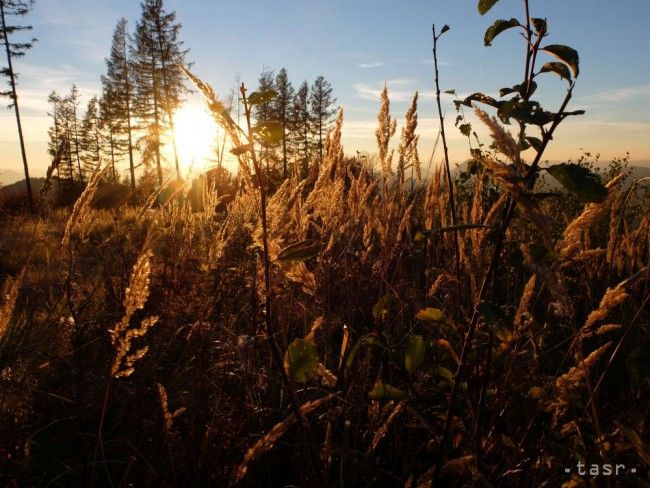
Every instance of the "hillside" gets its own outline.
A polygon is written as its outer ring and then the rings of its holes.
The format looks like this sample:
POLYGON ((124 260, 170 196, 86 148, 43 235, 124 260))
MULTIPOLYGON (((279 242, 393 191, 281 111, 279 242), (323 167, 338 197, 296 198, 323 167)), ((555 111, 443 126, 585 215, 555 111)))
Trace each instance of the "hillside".
MULTIPOLYGON (((0 187, 0 195, 11 195, 19 193, 25 191, 25 180, 23 179, 0 187)), ((38 177, 36 178, 30 178, 32 186, 32 191, 35 193, 39 193, 45 181, 45 177, 38 177)))
POLYGON ((9 185, 22 179, 24 179, 24 173, 13 169, 0 168, 0 185, 9 185))

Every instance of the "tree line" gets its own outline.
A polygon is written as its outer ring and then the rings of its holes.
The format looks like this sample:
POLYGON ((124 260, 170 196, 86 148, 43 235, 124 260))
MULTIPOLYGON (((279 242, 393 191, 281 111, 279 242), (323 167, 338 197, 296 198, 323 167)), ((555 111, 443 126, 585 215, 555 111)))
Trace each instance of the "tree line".
MULTIPOLYGON (((61 190, 85 183, 97 166, 105 162, 110 165, 109 178, 116 182, 121 181, 119 166, 128 161, 128 181, 132 194, 136 189, 136 171, 141 165, 146 172, 152 172, 160 185, 164 178, 163 166, 166 159, 174 169, 177 178, 181 179, 181 169, 174 133, 174 114, 182 105, 189 90, 181 66, 187 66, 188 51, 180 38, 182 25, 177 20, 175 11, 166 11, 163 0, 141 0, 141 13, 133 32, 129 32, 128 21, 122 17, 115 27, 105 72, 101 77, 102 93, 90 99, 85 107, 80 107, 82 95, 74 83, 68 93, 51 92, 48 99, 51 108, 48 114, 52 120, 48 133, 48 152, 56 164, 56 176, 61 190), (161 150, 168 145, 169 151, 161 150)), ((293 170, 305 175, 311 165, 322 161, 326 134, 333 121, 336 101, 332 94, 332 85, 321 75, 310 84, 304 80, 296 89, 290 80, 286 68, 276 71, 264 69, 258 80, 257 92, 273 91, 278 95, 271 100, 257 105, 254 115, 256 123, 275 122, 281 131, 279 142, 262 146, 263 161, 270 175, 277 179, 286 178, 293 170)), ((14 35, 22 31, 32 30, 32 26, 14 25, 8 19, 25 16, 34 6, 34 0, 0 0, 0 38, 6 50, 7 65, 0 73, 8 78, 10 90, 0 94, 9 97, 15 111, 25 174, 29 206, 34 207, 18 103, 17 78, 12 62, 16 58, 22 56, 33 46, 36 39, 26 42, 13 41, 14 35)), ((233 111, 237 103, 230 103, 233 111)))
MULTIPOLYGON (((62 186, 83 183, 99 164, 106 161, 112 166, 108 175, 116 181, 120 180, 118 167, 124 160, 128 161, 129 171, 128 181, 132 192, 136 190, 136 169, 142 165, 154 172, 159 184, 163 181, 164 144, 169 146, 176 177, 181 180, 180 163, 174 135, 174 114, 181 106, 189 90, 180 66, 185 66, 188 52, 180 38, 181 25, 176 19, 176 13, 165 11, 162 0, 146 0, 141 3, 142 12, 133 34, 129 33, 127 19, 119 19, 114 32, 110 54, 106 61, 106 72, 101 76, 102 95, 90 99, 83 116, 78 112, 79 93, 75 84, 65 97, 53 91, 49 98, 53 122, 49 134, 49 153, 53 158, 59 155, 58 181, 62 186)), ((264 69, 258 80, 257 92, 274 91, 279 95, 272 100, 258 105, 254 116, 257 123, 276 121, 282 132, 279 143, 265 145, 262 149, 266 168, 278 178, 286 178, 293 168, 305 175, 311 163, 322 161, 325 136, 333 120, 336 100, 332 95, 332 85, 321 75, 310 85, 305 81, 295 90, 285 69, 276 72, 264 69)))
POLYGON ((125 18, 119 20, 114 31, 110 53, 106 61, 106 72, 101 76, 102 96, 90 98, 83 117, 78 113, 79 93, 76 86, 65 97, 53 91, 48 100, 53 108, 50 114, 53 120, 49 133, 49 153, 53 158, 58 156, 58 169, 59 183, 72 185, 77 181, 84 182, 89 174, 102 162, 108 161, 111 166, 110 176, 115 180, 119 180, 118 166, 124 159, 128 160, 131 191, 135 193, 136 183, 135 171, 139 164, 154 168, 159 184, 164 180, 161 149, 168 138, 173 150, 173 161, 177 177, 180 178, 180 167, 174 134, 174 114, 183 101, 183 96, 188 90, 180 66, 186 64, 185 58, 188 52, 179 38, 181 25, 176 19, 176 13, 166 11, 162 0, 144 0, 141 4, 141 15, 132 34, 128 32, 128 24, 125 18), (135 151, 140 154, 140 163, 136 165, 135 151))

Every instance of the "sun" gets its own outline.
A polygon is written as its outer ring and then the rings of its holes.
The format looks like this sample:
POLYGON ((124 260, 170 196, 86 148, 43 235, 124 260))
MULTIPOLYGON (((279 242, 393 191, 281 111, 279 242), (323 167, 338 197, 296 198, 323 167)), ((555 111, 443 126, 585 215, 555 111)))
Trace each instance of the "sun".
POLYGON ((214 143, 218 133, 218 127, 207 111, 196 105, 186 105, 178 110, 174 116, 174 130, 177 149, 182 172, 187 176, 192 173, 200 173, 211 166, 210 159, 214 158, 214 143))

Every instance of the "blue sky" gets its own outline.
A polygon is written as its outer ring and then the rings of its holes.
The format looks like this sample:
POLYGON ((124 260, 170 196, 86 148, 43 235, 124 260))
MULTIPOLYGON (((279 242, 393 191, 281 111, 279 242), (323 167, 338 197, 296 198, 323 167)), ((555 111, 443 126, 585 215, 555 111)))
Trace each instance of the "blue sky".
MULTIPOLYGON (((373 150, 379 89, 386 83, 391 95, 393 113, 400 121, 415 90, 420 92, 419 110, 422 159, 428 159, 438 126, 434 109, 431 51, 431 24, 452 26, 440 42, 441 80, 443 90, 453 88, 463 94, 479 91, 495 95, 499 88, 520 82, 523 75, 523 45, 514 30, 500 35, 490 48, 483 47, 483 32, 497 18, 522 17, 522 1, 502 0, 484 18, 477 13, 475 0, 415 0, 401 1, 334 0, 324 1, 166 0, 167 9, 176 11, 183 26, 182 35, 196 73, 224 96, 233 88, 236 77, 253 87, 262 68, 286 67, 294 86, 323 74, 332 84, 339 103, 346 111, 343 142, 346 150, 373 150)), ((649 0, 627 0, 620 2, 597 0, 531 0, 531 15, 548 18, 550 29, 549 43, 569 44, 580 52, 581 72, 571 107, 587 109, 586 116, 570 120, 559 132, 547 154, 549 159, 561 160, 580 155, 580 148, 603 155, 604 160, 630 151, 633 161, 650 162, 650 31, 646 28, 650 12, 649 0)), ((46 148, 48 120, 46 97, 51 90, 66 92, 75 81, 86 99, 100 91, 99 79, 117 19, 126 15, 132 28, 140 13, 137 0, 37 0, 36 9, 25 19, 34 25, 34 35, 40 39, 36 47, 17 63, 17 70, 22 73, 20 91, 29 156, 35 174, 42 174, 48 163, 46 148)), ((21 167, 12 114, 3 108, 0 114, 0 171, 21 167)), ((460 163, 467 157, 467 144, 453 126, 454 110, 449 97, 445 100, 452 161, 460 163)), ((564 91, 564 83, 549 74, 538 90, 543 105, 550 110, 559 105, 564 91)))

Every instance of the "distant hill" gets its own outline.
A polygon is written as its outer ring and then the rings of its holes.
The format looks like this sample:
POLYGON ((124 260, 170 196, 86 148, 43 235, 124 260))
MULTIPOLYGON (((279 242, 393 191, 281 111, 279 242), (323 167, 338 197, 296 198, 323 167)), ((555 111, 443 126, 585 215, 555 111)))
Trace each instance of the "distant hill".
POLYGON ((17 171, 13 169, 0 168, 0 185, 9 185, 16 182, 24 179, 24 173, 20 171, 17 171))
MULTIPOLYGON (((10 195, 18 193, 25 191, 25 181, 24 179, 17 181, 7 185, 3 184, 0 188, 0 195, 10 195)), ((36 178, 30 178, 33 193, 39 193, 45 181, 45 177, 38 177, 36 178)))
POLYGON ((645 177, 650 177, 650 167, 646 166, 634 166, 630 168, 633 170, 630 178, 634 180, 645 177))

